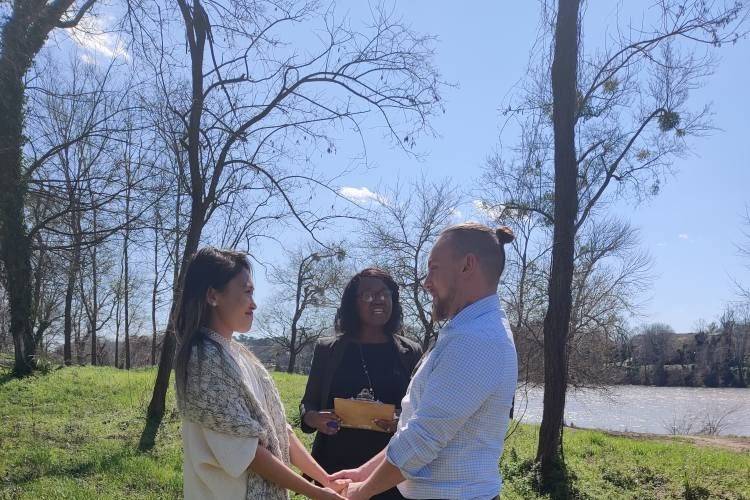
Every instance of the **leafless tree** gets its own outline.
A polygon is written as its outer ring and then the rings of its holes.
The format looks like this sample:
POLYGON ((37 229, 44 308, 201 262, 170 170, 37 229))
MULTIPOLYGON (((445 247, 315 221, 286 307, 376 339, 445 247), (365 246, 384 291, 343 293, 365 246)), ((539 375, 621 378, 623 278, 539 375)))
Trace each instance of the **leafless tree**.
POLYGON ((516 171, 540 169, 542 181, 534 186, 534 203, 510 193, 503 206, 535 211, 553 227, 549 299, 544 324, 545 384, 544 409, 537 454, 544 486, 551 487, 562 463, 562 429, 565 400, 568 344, 572 313, 576 235, 603 203, 625 196, 639 198, 656 194, 660 185, 671 172, 673 161, 687 150, 687 139, 704 133, 710 128, 708 108, 692 110, 688 104, 689 95, 711 72, 713 65, 709 54, 702 56, 684 47, 715 46, 738 40, 748 11, 739 3, 678 2, 661 0, 653 5, 654 12, 646 17, 659 20, 647 26, 618 26, 603 48, 591 51, 580 43, 585 17, 579 0, 561 0, 543 4, 545 14, 539 48, 520 101, 509 105, 506 112, 526 125, 540 127, 536 148, 553 145, 554 154, 538 155, 551 160, 525 164, 516 171))
MULTIPOLYGON (((743 220, 744 229, 743 230, 744 241, 738 245, 738 250, 741 258, 743 258, 746 262, 746 269, 750 271, 750 206, 748 206, 743 220)), ((735 280, 734 281, 738 294, 743 302, 750 304, 750 284, 745 284, 739 281, 735 280)))
POLYGON ((25 105, 27 96, 25 80, 36 58, 52 31, 64 28, 74 28, 94 4, 96 0, 87 0, 76 5, 74 0, 56 0, 49 2, 14 2, 9 5, 9 11, 3 20, 0 35, 0 116, 4 116, 0 123, 0 177, 4 195, 0 197, 0 250, 5 272, 5 283, 10 306, 10 328, 14 343, 15 358, 14 371, 17 375, 26 375, 33 370, 36 345, 33 333, 32 316, 32 250, 34 235, 30 232, 25 219, 26 200, 30 178, 39 161, 57 152, 51 150, 27 163, 23 152, 27 145, 24 130, 25 105))
POLYGON ((422 286, 426 274, 429 254, 441 231, 455 219, 461 200, 459 190, 449 180, 430 179, 423 174, 419 179, 406 185, 397 185, 382 190, 372 202, 363 224, 362 259, 375 264, 389 271, 401 289, 402 306, 404 310, 406 333, 410 333, 426 349, 436 337, 438 328, 432 318, 431 299, 422 286))
POLYGON ((724 377, 729 380, 722 381, 726 385, 731 385, 741 387, 747 387, 746 374, 747 358, 750 353, 750 304, 743 302, 728 304, 719 321, 721 335, 725 336, 727 347, 727 355, 724 361, 725 369, 724 377))
POLYGON ((140 447, 150 448, 165 409, 165 400, 175 344, 172 323, 187 260, 197 249, 205 226, 217 209, 227 203, 227 195, 261 185, 313 237, 331 218, 308 208, 312 189, 328 189, 314 170, 311 155, 322 152, 333 153, 336 146, 326 132, 335 124, 359 130, 360 122, 373 111, 381 117, 395 142, 408 151, 416 133, 428 128, 428 118, 439 103, 440 80, 431 63, 431 38, 416 35, 382 10, 373 9, 374 19, 370 27, 359 31, 351 28, 348 22, 336 21, 333 11, 320 12, 314 3, 282 1, 227 0, 223 2, 177 1, 185 36, 182 40, 169 39, 173 32, 161 29, 161 47, 151 59, 168 110, 181 122, 180 144, 185 153, 190 200, 190 213, 169 322, 166 331, 153 395, 147 414, 147 424, 140 447), (304 53, 282 41, 280 28, 296 29, 320 18, 325 36, 308 44, 304 53), (171 48, 187 42, 189 61, 186 65, 171 48))
POLYGON ((329 245, 330 249, 314 244, 289 254, 289 261, 283 267, 273 267, 268 280, 278 288, 266 310, 259 315, 259 324, 262 334, 273 341, 289 358, 286 370, 290 374, 295 371, 298 355, 313 344, 327 331, 332 331, 334 313, 339 303, 346 276, 344 260, 346 256, 341 244, 329 245))

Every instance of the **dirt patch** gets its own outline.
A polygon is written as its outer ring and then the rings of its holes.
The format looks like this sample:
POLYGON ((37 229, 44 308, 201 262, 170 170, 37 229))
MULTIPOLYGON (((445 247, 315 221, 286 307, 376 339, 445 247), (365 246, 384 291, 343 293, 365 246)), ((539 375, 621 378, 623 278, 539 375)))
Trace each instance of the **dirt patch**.
POLYGON ((725 449, 736 452, 750 453, 750 438, 746 437, 703 436, 684 436, 684 437, 673 438, 677 440, 683 440, 702 447, 715 447, 725 449))
POLYGON ((604 434, 635 439, 644 439, 667 442, 673 442, 677 441, 692 444, 701 447, 712 447, 740 453, 750 453, 750 437, 738 436, 694 436, 690 435, 686 436, 671 436, 645 433, 606 431, 600 431, 604 434))

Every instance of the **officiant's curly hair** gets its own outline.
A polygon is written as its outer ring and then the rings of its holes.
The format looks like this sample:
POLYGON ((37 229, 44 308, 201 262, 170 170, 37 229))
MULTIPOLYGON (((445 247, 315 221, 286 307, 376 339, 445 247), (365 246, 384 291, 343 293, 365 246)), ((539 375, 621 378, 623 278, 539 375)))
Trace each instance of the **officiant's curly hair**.
POLYGON ((384 333, 391 335, 401 332, 403 317, 403 311, 400 301, 399 286, 387 271, 372 267, 361 271, 352 278, 346 286, 342 295, 341 304, 337 311, 335 319, 335 331, 339 333, 354 337, 358 335, 361 325, 361 319, 359 315, 357 304, 359 284, 363 278, 375 278, 381 280, 391 292, 392 302, 391 316, 384 326, 384 333))

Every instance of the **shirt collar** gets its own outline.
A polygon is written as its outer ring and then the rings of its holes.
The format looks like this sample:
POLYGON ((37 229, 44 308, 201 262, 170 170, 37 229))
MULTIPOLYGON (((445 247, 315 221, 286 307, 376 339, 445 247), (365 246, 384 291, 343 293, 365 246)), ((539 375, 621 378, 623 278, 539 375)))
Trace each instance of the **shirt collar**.
POLYGON ((207 337, 221 345, 227 347, 231 347, 233 340, 228 339, 213 330, 206 327, 202 327, 201 330, 207 337))
POLYGON ((487 312, 495 310, 499 308, 499 298, 496 293, 490 295, 470 304, 463 309, 448 322, 444 329, 455 328, 472 321, 476 319, 487 312))

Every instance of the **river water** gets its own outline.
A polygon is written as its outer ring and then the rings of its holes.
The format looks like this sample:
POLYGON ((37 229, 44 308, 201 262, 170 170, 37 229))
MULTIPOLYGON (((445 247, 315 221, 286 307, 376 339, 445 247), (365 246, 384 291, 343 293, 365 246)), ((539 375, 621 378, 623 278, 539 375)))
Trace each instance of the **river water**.
MULTIPOLYGON (((719 423, 719 435, 750 436, 750 389, 666 387, 634 386, 624 385, 607 387, 603 390, 582 389, 568 392, 566 401, 565 424, 580 427, 617 431, 670 434, 671 428, 677 427, 679 434, 698 433, 706 423, 719 423)), ((536 423, 541 422, 542 412, 543 389, 538 387, 524 389, 520 387, 516 395, 516 417, 525 422, 536 423)))

